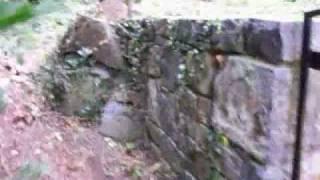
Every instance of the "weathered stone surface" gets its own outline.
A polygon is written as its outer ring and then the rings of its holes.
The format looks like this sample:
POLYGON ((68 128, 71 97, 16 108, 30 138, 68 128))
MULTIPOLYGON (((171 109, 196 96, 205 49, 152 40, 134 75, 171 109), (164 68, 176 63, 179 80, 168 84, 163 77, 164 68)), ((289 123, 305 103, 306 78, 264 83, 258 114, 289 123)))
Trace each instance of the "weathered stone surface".
POLYGON ((281 43, 282 59, 287 62, 289 62, 296 61, 301 59, 302 45, 302 39, 303 23, 301 22, 280 22, 280 29, 281 43))
POLYGON ((196 180, 196 179, 190 172, 186 171, 184 171, 180 176, 179 174, 179 179, 188 180, 196 180))
POLYGON ((189 57, 186 61, 186 66, 187 76, 185 81, 188 81, 185 83, 190 84, 190 85, 194 91, 198 92, 198 93, 206 96, 209 97, 212 95, 212 81, 214 73, 214 67, 213 63, 214 61, 214 57, 208 53, 203 53, 201 54, 196 54, 189 56, 189 57))
POLYGON ((148 99, 148 103, 147 101, 148 107, 148 111, 150 118, 151 122, 152 121, 159 126, 160 124, 160 118, 159 120, 160 114, 160 109, 158 100, 159 92, 159 82, 158 80, 150 79, 148 81, 148 94, 149 92, 148 99))
POLYGON ((270 98, 271 89, 270 85, 272 82, 273 75, 271 70, 257 67, 249 62, 241 61, 241 58, 230 57, 224 68, 216 76, 214 84, 214 94, 215 98, 213 106, 213 116, 212 118, 213 126, 224 131, 224 133, 252 152, 256 154, 264 150, 260 143, 265 143, 265 136, 267 132, 265 125, 269 121, 268 116, 271 110, 271 96, 270 98))
POLYGON ((159 78, 161 75, 160 64, 161 54, 163 53, 162 51, 163 49, 159 46, 156 45, 151 48, 150 48, 149 52, 149 56, 147 62, 147 73, 150 77, 159 78))
MULTIPOLYGON (((144 89, 135 90, 126 84, 122 84, 117 88, 113 89, 109 88, 112 92, 113 93, 109 100, 117 102, 124 104, 127 104, 137 109, 145 109, 147 104, 146 98, 146 94, 144 89)), ((119 83, 119 80, 116 80, 116 82, 118 81, 119 83)))
POLYGON ((301 56, 302 44, 302 35, 303 23, 299 21, 271 21, 255 19, 250 19, 245 23, 243 31, 245 46, 245 54, 256 57, 261 58, 265 61, 269 63, 275 64, 279 64, 283 62, 291 62, 295 61, 300 60, 301 56))
POLYGON ((238 152, 234 149, 230 147, 224 147, 220 155, 216 156, 217 160, 219 161, 220 171, 224 172, 224 174, 227 178, 228 179, 239 179, 254 180, 258 180, 263 179, 259 173, 261 172, 262 168, 262 166, 257 164, 251 159, 250 159, 246 153, 240 151, 238 152))
POLYGON ((80 53, 82 52, 89 56, 91 53, 95 60, 110 67, 118 69, 122 69, 124 65, 119 45, 119 41, 118 37, 114 34, 113 29, 107 23, 102 21, 98 19, 94 19, 90 17, 80 16, 74 26, 70 29, 66 36, 65 36, 60 48, 61 53, 64 54, 72 53, 76 52, 80 53))
POLYGON ((317 19, 313 21, 312 25, 311 34, 312 32, 311 37, 311 48, 313 51, 320 52, 320 32, 319 34, 320 30, 320 21, 318 17, 317 19))
POLYGON ((276 22, 271 22, 256 20, 250 20, 244 28, 245 44, 245 51, 250 55, 251 55, 264 58, 272 63, 279 63, 281 60, 281 52, 282 48, 281 43, 281 36, 279 32, 279 24, 276 22))
MULTIPOLYGON (((257 19, 233 19, 217 21, 209 20, 193 20, 179 19, 175 20, 156 19, 138 20, 133 23, 129 24, 127 28, 134 29, 136 37, 140 42, 158 45, 162 47, 169 45, 181 53, 185 54, 195 49, 202 51, 221 51, 229 53, 236 53, 253 56, 262 61, 273 64, 280 64, 286 62, 291 62, 299 60, 301 56, 302 29, 303 23, 301 22, 272 21, 257 19)), ((314 32, 317 32, 315 28, 314 32)))
POLYGON ((150 134, 153 141, 158 145, 160 150, 162 154, 168 162, 172 165, 173 169, 177 171, 180 176, 178 177, 185 177, 186 170, 189 171, 187 178, 196 177, 199 179, 205 179, 209 178, 211 165, 208 157, 205 153, 200 151, 200 149, 197 149, 197 145, 185 135, 185 140, 188 140, 189 144, 181 150, 174 140, 158 127, 151 122, 147 122, 148 131, 150 134))
POLYGON ((173 38, 183 44, 190 46, 189 48, 181 47, 187 51, 195 47, 199 48, 201 50, 208 50, 213 49, 253 56, 272 64, 279 64, 286 61, 292 61, 299 60, 301 55, 302 27, 302 22, 287 22, 271 21, 255 19, 244 19, 236 20, 213 21, 209 21, 179 20, 171 22, 174 30, 173 38))
POLYGON ((275 67, 262 64, 257 64, 253 61, 247 58, 234 56, 230 56, 225 65, 217 75, 214 82, 214 96, 212 121, 212 125, 253 156, 263 162, 267 163, 267 169, 263 177, 268 179, 288 179, 289 175, 292 157, 294 140, 293 135, 294 124, 290 110, 291 93, 290 89, 294 89, 290 69, 283 67, 275 67))
POLYGON ((169 47, 164 47, 163 52, 161 56, 160 62, 160 71, 162 76, 161 77, 161 83, 162 87, 170 91, 174 91, 177 88, 178 84, 178 67, 180 63, 179 61, 181 61, 181 57, 180 53, 174 50, 169 47))
POLYGON ((191 162, 185 155, 185 154, 180 151, 174 141, 163 131, 151 122, 147 121, 146 126, 148 127, 148 131, 152 139, 159 148, 161 150, 162 154, 164 157, 170 164, 175 171, 179 172, 183 172, 185 168, 189 166, 190 167, 192 163, 191 162))
POLYGON ((121 141, 132 141, 142 137, 144 128, 143 122, 144 120, 144 114, 136 110, 130 109, 132 108, 126 105, 112 101, 108 102, 104 108, 101 120, 101 124, 99 128, 99 132, 104 135, 115 139, 121 141))
POLYGON ((320 142, 316 140, 320 138, 320 122, 319 124, 320 116, 319 108, 320 98, 320 83, 319 81, 320 75, 319 71, 310 69, 309 72, 308 90, 307 94, 306 105, 305 109, 306 111, 304 123, 303 150, 303 158, 302 167, 303 171, 302 172, 304 179, 316 179, 320 177, 320 167, 316 164, 319 164, 320 156, 320 142))
POLYGON ((213 23, 216 27, 214 28, 218 30, 218 32, 210 34, 210 40, 212 45, 212 49, 216 49, 225 51, 231 53, 229 52, 245 53, 245 41, 243 33, 243 28, 245 21, 243 20, 225 20, 225 21, 213 23), (217 29, 220 28, 222 29, 217 29))
POLYGON ((200 123, 208 125, 207 124, 209 123, 212 110, 212 101, 210 99, 200 96, 198 96, 197 99, 197 107, 198 111, 197 116, 198 114, 197 121, 200 123))

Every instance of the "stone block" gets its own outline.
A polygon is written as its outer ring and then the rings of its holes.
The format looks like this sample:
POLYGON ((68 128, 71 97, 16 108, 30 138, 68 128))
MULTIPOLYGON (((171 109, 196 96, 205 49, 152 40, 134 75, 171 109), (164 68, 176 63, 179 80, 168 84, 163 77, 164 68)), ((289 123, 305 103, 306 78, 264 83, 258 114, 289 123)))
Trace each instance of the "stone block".
POLYGON ((302 158, 303 156, 302 165, 302 174, 305 179, 317 179, 320 175, 320 168, 317 164, 319 163, 320 158, 320 142, 316 140, 320 137, 320 122, 319 124, 320 116, 319 108, 320 100, 320 83, 319 81, 320 75, 319 71, 310 69, 309 72, 309 77, 307 95, 305 110, 306 110, 304 124, 302 158))
POLYGON ((119 39, 113 31, 112 27, 105 22, 100 19, 96 19, 89 17, 81 16, 71 28, 64 38, 60 47, 61 54, 76 53, 82 52, 86 54, 83 55, 91 55, 97 61, 109 67, 113 68, 120 69, 124 68, 124 63, 122 58, 122 54, 120 50, 120 46, 119 39))
POLYGON ((320 30, 320 19, 318 18, 314 20, 312 24, 311 35, 311 49, 316 52, 319 52, 320 54, 320 32, 319 34, 320 30))
POLYGON ((205 97, 199 96, 197 96, 197 105, 198 113, 197 111, 198 118, 197 116, 197 121, 202 124, 208 125, 209 123, 212 110, 212 101, 209 99, 205 97))
POLYGON ((176 89, 178 85, 178 68, 181 61, 182 56, 181 55, 178 51, 171 49, 173 48, 168 47, 164 47, 163 52, 161 56, 159 64, 160 64, 161 80, 161 86, 167 90, 172 92, 172 91, 176 90, 176 89))
POLYGON ((208 53, 203 53, 199 54, 195 54, 186 59, 186 72, 187 72, 186 76, 187 76, 185 81, 194 91, 205 96, 210 97, 211 97, 212 93, 212 81, 215 70, 213 63, 215 59, 214 58, 213 56, 208 53))
POLYGON ((266 163, 266 169, 263 176, 272 179, 288 179, 291 171, 291 167, 293 151, 295 122, 290 110, 292 101, 292 89, 297 89, 294 85, 290 68, 278 66, 270 66, 265 64, 257 63, 253 60, 249 58, 236 56, 230 56, 224 66, 216 76, 214 82, 214 96, 212 118, 212 126, 224 134, 247 152, 260 161, 266 163))
POLYGON ((230 146, 224 146, 226 147, 222 147, 221 152, 218 154, 214 155, 217 167, 215 168, 219 169, 226 178, 227 179, 232 179, 238 180, 236 179, 255 180, 262 180, 263 178, 260 173, 263 172, 260 170, 263 170, 263 166, 258 164, 251 159, 250 158, 246 153, 241 150, 238 149, 230 146))
POLYGON ((144 118, 144 113, 137 110, 134 110, 129 106, 117 102, 111 101, 106 104, 103 110, 103 113, 101 119, 101 123, 99 127, 99 131, 102 135, 110 137, 115 139, 119 141, 132 141, 143 137, 144 125, 143 126, 144 118))
POLYGON ((159 148, 161 152, 165 159, 169 162, 171 166, 175 171, 179 173, 183 172, 186 167, 191 167, 192 163, 181 150, 179 150, 175 142, 162 130, 150 121, 147 121, 146 124, 149 133, 153 141, 159 148))
POLYGON ((238 53, 257 57, 261 60, 273 64, 280 64, 284 62, 292 62, 300 59, 301 55, 302 29, 302 22, 297 22, 273 21, 257 19, 230 19, 228 20, 217 21, 203 20, 178 20, 170 22, 174 28, 172 35, 174 39, 183 44, 190 47, 186 49, 181 45, 180 45, 183 50, 188 51, 192 49, 192 47, 196 47, 201 50, 219 50, 230 53, 238 53))
POLYGON ((157 45, 154 46, 149 49, 149 54, 147 60, 147 74, 151 77, 156 78, 160 78, 161 74, 160 63, 161 58, 161 54, 163 54, 163 48, 157 45))

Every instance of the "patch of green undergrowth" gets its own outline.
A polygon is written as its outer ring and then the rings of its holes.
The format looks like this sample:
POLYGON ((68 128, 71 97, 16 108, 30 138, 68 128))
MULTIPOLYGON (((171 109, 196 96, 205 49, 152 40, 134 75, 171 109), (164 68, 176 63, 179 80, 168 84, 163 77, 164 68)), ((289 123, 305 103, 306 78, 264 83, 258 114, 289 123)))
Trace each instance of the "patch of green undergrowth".
POLYGON ((48 172, 48 167, 45 163, 35 161, 27 163, 20 168, 17 173, 13 178, 13 180, 38 180, 42 177, 41 176, 48 172))
POLYGON ((38 1, 32 0, 28 1, 26 0, 22 0, 8 1, 0 0, 0 28, 5 28, 14 24, 25 21, 34 17, 37 16, 58 11, 65 10, 66 8, 63 1, 44 0, 38 1))
POLYGON ((5 108, 7 103, 5 97, 5 92, 1 87, 0 89, 0 112, 2 112, 5 108))

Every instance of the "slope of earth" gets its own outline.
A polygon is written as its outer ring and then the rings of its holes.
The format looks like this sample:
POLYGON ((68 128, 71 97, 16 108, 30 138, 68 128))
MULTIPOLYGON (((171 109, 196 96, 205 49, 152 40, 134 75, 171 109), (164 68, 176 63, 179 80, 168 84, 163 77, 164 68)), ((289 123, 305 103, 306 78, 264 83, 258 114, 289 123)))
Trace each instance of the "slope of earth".
POLYGON ((84 1, 66 0, 61 8, 57 7, 59 11, 34 18, 28 21, 0 30, 0 179, 29 180, 41 179, 54 180, 98 180, 106 179, 110 180, 141 179, 174 179, 164 162, 158 160, 146 147, 142 148, 135 144, 124 144, 116 143, 111 139, 102 137, 96 130, 95 126, 87 123, 76 117, 67 117, 52 111, 46 103, 37 84, 34 80, 34 75, 50 54, 56 51, 59 40, 64 34, 77 15, 82 13, 96 15, 96 5, 92 0, 90 4, 84 1))

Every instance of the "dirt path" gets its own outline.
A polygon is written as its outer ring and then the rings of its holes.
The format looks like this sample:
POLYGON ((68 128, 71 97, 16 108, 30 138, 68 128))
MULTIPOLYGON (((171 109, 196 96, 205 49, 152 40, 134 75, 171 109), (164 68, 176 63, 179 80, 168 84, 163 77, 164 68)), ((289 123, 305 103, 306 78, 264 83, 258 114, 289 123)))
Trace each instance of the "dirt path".
POLYGON ((94 125, 81 122, 81 119, 73 117, 65 117, 57 112, 53 112, 49 109, 30 76, 21 72, 12 64, 4 63, 10 61, 1 61, 0 66, 0 78, 1 84, 5 90, 4 101, 6 101, 6 105, 0 116, 0 179, 18 179, 29 180, 37 179, 64 180, 101 180, 105 179, 110 180, 141 179, 174 179, 170 176, 166 176, 166 168, 163 163, 156 160, 155 155, 148 150, 140 150, 133 144, 122 145, 115 142, 111 139, 100 136, 97 132, 94 125))

